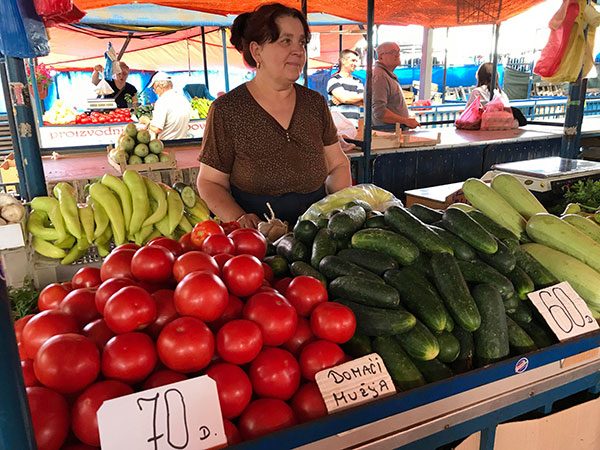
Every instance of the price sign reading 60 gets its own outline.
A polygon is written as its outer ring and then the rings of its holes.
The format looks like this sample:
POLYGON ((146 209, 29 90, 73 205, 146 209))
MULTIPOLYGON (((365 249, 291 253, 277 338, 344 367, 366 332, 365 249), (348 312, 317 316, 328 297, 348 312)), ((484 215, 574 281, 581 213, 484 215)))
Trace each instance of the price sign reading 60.
POLYGON ((215 381, 204 376, 129 395, 105 402, 97 413, 102 449, 109 450, 126 448, 132 450, 190 450, 214 448, 226 443, 215 381))

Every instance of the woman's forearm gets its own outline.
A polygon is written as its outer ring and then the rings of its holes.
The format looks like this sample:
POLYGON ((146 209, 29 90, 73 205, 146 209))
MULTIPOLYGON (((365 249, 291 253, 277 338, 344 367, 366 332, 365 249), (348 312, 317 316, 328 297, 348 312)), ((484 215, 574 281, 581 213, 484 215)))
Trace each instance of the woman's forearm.
POLYGON ((228 190, 219 184, 199 179, 197 183, 198 191, 201 197, 207 204, 211 211, 224 222, 232 221, 236 220, 246 212, 235 201, 228 190))
POLYGON ((352 185, 352 181, 350 171, 350 163, 348 159, 346 159, 331 170, 326 180, 326 190, 328 194, 336 192, 352 185))

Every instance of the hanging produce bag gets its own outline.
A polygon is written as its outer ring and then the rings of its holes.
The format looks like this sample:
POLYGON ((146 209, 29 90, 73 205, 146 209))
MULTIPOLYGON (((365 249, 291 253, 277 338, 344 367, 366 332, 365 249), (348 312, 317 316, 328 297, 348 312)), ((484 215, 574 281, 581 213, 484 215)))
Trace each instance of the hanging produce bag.
POLYGON ((468 105, 455 122, 456 129, 472 130, 476 130, 480 129, 482 115, 481 100, 479 95, 477 95, 472 102, 468 105))
POLYGON ((34 0, 34 5, 37 13, 41 16, 46 17, 50 17, 56 15, 61 15, 69 13, 74 7, 72 0, 34 0))
POLYGON ((505 130, 515 128, 519 125, 515 120, 510 106, 504 103, 502 95, 496 95, 484 108, 481 118, 481 130, 505 130))

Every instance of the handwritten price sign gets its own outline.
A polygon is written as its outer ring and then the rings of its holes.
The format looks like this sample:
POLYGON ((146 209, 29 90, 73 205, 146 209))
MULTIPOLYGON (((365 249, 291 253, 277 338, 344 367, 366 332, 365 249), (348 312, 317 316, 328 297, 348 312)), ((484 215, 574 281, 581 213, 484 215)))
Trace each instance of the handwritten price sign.
POLYGON ((169 450, 173 449, 184 450, 208 449, 223 446, 226 442, 215 381, 206 375, 107 401, 102 405, 97 414, 102 450, 169 450))

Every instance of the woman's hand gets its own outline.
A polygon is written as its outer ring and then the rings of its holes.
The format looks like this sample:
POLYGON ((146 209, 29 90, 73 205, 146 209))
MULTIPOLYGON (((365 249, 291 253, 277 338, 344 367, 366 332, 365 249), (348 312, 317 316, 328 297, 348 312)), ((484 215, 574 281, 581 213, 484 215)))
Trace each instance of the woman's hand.
POLYGON ((251 213, 249 214, 245 214, 240 217, 237 221, 240 225, 241 228, 252 228, 256 229, 258 224, 262 221, 261 220, 256 214, 251 213))

